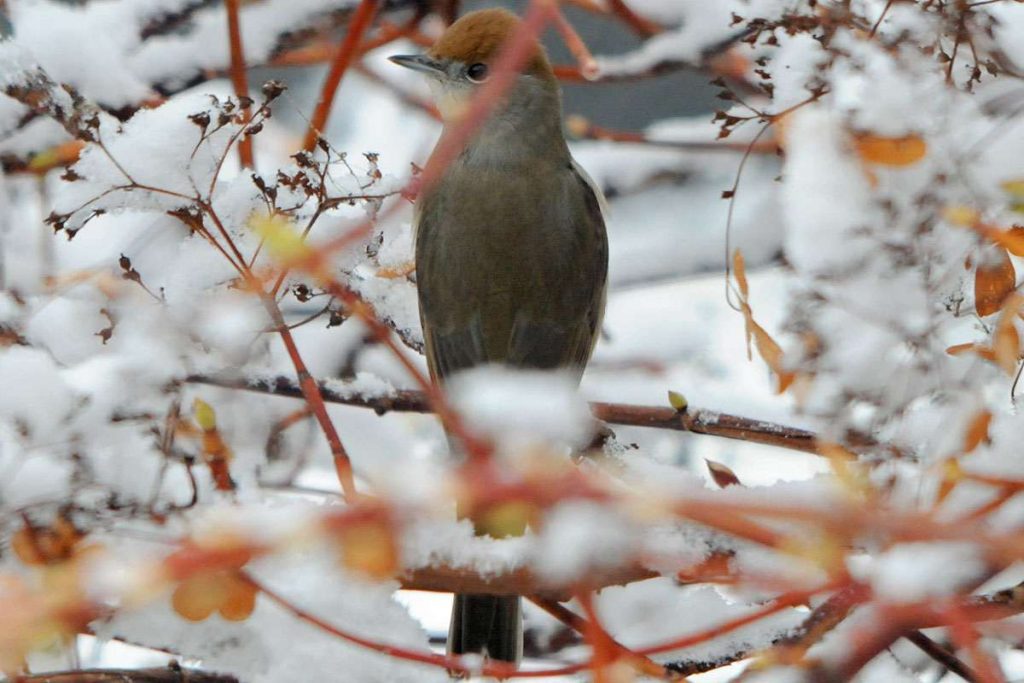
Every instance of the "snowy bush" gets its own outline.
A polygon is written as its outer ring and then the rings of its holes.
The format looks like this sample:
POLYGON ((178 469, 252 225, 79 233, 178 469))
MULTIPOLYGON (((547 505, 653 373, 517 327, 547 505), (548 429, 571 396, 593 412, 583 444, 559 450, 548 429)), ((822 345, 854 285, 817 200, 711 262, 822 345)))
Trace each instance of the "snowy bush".
POLYGON ((448 397, 428 380, 417 311, 411 218, 417 189, 436 175, 445 155, 425 156, 440 130, 424 84, 384 60, 435 39, 459 4, 364 0, 86 0, 11 0, 0 5, 12 29, 0 48, 0 672, 14 680, 72 680, 80 669, 102 667, 111 680, 178 680, 178 665, 195 681, 445 681, 449 671, 488 677, 545 676, 550 680, 937 680, 948 673, 988 683, 1022 676, 1024 424, 1016 413, 1024 304, 1017 277, 1024 240, 1024 6, 1018 0, 624 0, 522 3, 567 45, 576 62, 556 67, 562 80, 607 89, 685 69, 706 74, 722 104, 713 114, 662 120, 639 132, 609 129, 575 111, 566 121, 575 156, 610 196, 611 284, 604 334, 579 391, 564 377, 484 367, 456 380, 448 397), (442 654, 444 608, 412 590, 526 595, 528 660, 523 668, 442 654), (591 56, 563 14, 572 3, 636 34, 639 46, 623 54, 591 56), (480 537, 455 505, 493 532, 480 537))

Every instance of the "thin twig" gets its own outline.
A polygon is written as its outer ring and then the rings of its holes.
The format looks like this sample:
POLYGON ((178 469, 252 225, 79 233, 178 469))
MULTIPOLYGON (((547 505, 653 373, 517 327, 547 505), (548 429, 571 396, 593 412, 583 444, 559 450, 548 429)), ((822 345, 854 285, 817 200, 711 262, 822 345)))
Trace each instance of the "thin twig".
POLYGON ((913 631, 905 635, 906 639, 923 651, 940 664, 950 671, 972 683, 978 680, 977 676, 971 668, 947 649, 920 631, 913 631))
POLYGON ((637 35, 647 38, 659 33, 663 30, 659 25, 638 15, 622 0, 607 0, 608 8, 631 28, 637 35))
MULTIPOLYGON (((230 46, 230 74, 235 93, 239 100, 243 118, 243 128, 251 119, 251 108, 248 104, 249 92, 239 16, 239 8, 240 0, 225 0, 230 46)), ((253 140, 251 135, 243 135, 238 144, 240 162, 243 168, 254 168, 253 140)))
POLYGON ((303 144, 304 149, 313 150, 324 130, 333 104, 336 92, 345 73, 355 57, 363 35, 369 28, 380 4, 379 0, 361 0, 351 20, 343 42, 335 56, 322 88, 320 97, 309 125, 303 144))

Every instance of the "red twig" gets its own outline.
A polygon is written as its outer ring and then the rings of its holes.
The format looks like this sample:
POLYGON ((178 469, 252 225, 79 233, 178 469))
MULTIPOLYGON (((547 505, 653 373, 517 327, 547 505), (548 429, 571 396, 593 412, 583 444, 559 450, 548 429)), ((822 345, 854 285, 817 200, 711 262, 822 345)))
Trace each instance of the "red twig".
POLYGON ((608 669, 617 659, 617 650, 612 639, 601 626, 592 599, 592 593, 588 591, 581 591, 577 593, 576 598, 587 617, 584 623, 583 635, 590 644, 592 649, 590 664, 594 674, 593 683, 607 683, 609 679, 608 669))
MULTIPOLYGON (((491 446, 477 438, 467 430, 458 414, 449 404, 441 390, 411 361, 401 347, 401 343, 396 340, 390 328, 378 318, 372 308, 361 299, 355 292, 336 281, 329 281, 326 286, 327 291, 333 296, 344 303, 349 312, 360 318, 378 340, 386 346, 424 392, 427 400, 448 431, 458 438, 471 461, 485 461, 492 451, 491 446)), ((316 382, 310 376, 309 381, 316 387, 316 382)))
POLYGON ((758 621, 788 608, 798 606, 805 603, 817 591, 795 591, 780 596, 767 605, 746 615, 732 619, 702 631, 659 644, 635 650, 638 655, 650 655, 687 647, 708 641, 758 621))
MULTIPOLYGON (((572 629, 581 634, 585 634, 590 626, 588 621, 555 600, 539 596, 530 596, 530 601, 572 629)), ((644 675, 660 678, 664 678, 667 674, 665 667, 644 656, 638 655, 605 632, 611 644, 632 661, 644 675)))
POLYGON ((643 37, 649 37, 661 32, 662 28, 657 24, 638 15, 630 8, 625 4, 624 0, 607 0, 607 3, 612 12, 625 22, 634 32, 643 37))
MULTIPOLYGON (((242 104, 247 101, 249 92, 240 25, 239 8, 240 0, 224 0, 227 14, 231 61, 230 70, 231 79, 236 95, 242 104)), ((243 135, 239 141, 238 146, 240 162, 244 168, 252 168, 254 164, 254 157, 252 136, 243 135)), ((248 123, 251 117, 250 106, 242 106, 244 123, 248 123)))
POLYGON ((337 476, 346 500, 353 502, 357 494, 351 462, 334 425, 327 412, 326 406, 318 384, 309 372, 298 350, 293 337, 284 320, 276 301, 269 295, 261 294, 261 298, 267 311, 276 327, 291 361, 295 368, 298 382, 304 397, 310 409, 317 420, 327 440, 333 459, 337 476))
POLYGON ((955 643, 970 654, 971 662, 978 681, 982 683, 1004 683, 1005 679, 998 665, 990 655, 981 646, 976 628, 972 625, 964 611, 959 605, 953 604, 944 611, 950 628, 949 633, 955 643))
POLYGON ((553 22, 556 28, 570 52, 577 61, 582 75, 589 80, 595 78, 599 72, 597 63, 582 39, 565 17, 558 5, 553 3, 551 12, 553 22))
POLYGON ((252 585, 270 600, 297 618, 341 639, 359 646, 396 658, 442 668, 457 673, 466 674, 475 673, 503 678, 516 677, 539 677, 557 675, 568 672, 578 671, 580 667, 568 667, 546 671, 518 672, 513 665, 494 662, 487 662, 481 666, 472 668, 463 662, 460 658, 425 652, 379 642, 348 632, 293 604, 283 596, 255 579, 249 573, 241 572, 241 577, 252 585))
POLYGON ((357 53, 364 33, 368 30, 379 5, 379 0, 361 0, 353 15, 343 42, 335 56, 322 88, 319 100, 309 125, 303 144, 304 149, 313 150, 324 129, 331 110, 336 92, 344 75, 357 53))

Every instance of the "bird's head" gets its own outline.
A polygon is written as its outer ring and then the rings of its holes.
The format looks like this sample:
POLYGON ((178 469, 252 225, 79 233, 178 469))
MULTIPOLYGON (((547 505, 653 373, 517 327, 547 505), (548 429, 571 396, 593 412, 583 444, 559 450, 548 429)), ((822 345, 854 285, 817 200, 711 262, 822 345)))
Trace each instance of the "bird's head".
MULTIPOLYGON (((486 9, 469 13, 453 23, 425 54, 391 56, 391 62, 427 74, 439 110, 446 122, 457 118, 476 89, 490 78, 494 63, 503 46, 519 28, 521 22, 514 14, 502 9, 486 9)), ((517 82, 507 96, 513 101, 523 98, 537 99, 534 95, 544 91, 557 93, 557 82, 542 47, 535 42, 530 48, 517 82)))

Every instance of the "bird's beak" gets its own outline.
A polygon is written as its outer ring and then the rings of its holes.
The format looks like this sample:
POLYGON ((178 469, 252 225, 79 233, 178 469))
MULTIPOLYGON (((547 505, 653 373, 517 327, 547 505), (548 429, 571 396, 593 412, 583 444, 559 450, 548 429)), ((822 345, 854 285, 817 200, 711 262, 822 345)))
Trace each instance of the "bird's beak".
POLYGON ((425 55, 395 55, 389 57, 389 60, 398 65, 431 75, 435 76, 439 76, 444 73, 445 69, 442 63, 425 55))

